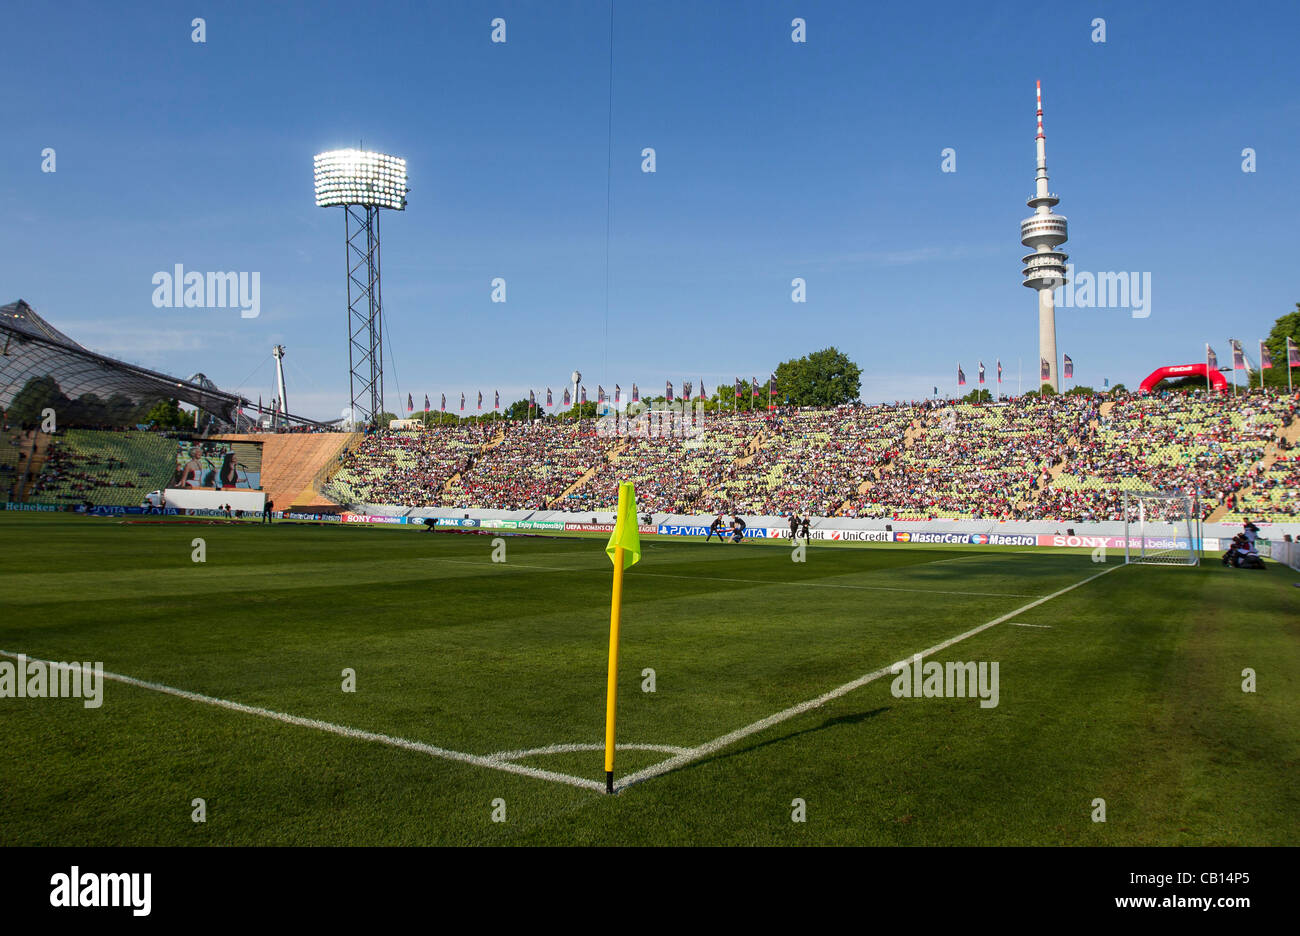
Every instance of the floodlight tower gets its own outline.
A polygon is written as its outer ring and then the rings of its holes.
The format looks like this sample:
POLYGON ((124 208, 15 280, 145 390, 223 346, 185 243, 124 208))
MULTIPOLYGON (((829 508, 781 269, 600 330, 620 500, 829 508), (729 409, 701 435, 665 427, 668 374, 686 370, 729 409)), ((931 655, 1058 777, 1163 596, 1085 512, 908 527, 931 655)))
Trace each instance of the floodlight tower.
POLYGON ((1054 290, 1066 283, 1066 262, 1069 255, 1056 249, 1068 239, 1067 217, 1052 212, 1052 208, 1059 203, 1059 197, 1048 191, 1048 175, 1046 166, 1041 85, 1040 80, 1037 84, 1037 131, 1036 142, 1037 162, 1035 195, 1027 200, 1027 205, 1035 210, 1035 214, 1021 222, 1021 244, 1036 251, 1023 258, 1023 285, 1038 292, 1040 361, 1047 364, 1047 375, 1039 384, 1051 384, 1055 392, 1060 390, 1057 363, 1054 290))
POLYGON ((382 308, 380 273, 380 209, 405 210, 408 190, 405 159, 374 152, 351 149, 320 153, 314 157, 316 206, 345 208, 346 257, 347 261, 350 404, 354 422, 371 422, 383 409, 382 308))

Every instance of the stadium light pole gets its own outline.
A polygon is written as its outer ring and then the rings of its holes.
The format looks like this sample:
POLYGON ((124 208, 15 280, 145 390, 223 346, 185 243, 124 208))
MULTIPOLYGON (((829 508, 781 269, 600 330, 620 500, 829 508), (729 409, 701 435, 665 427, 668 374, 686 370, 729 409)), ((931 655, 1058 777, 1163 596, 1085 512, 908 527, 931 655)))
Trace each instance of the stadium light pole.
POLYGON ((370 151, 347 149, 318 153, 314 158, 315 198, 317 207, 343 207, 345 212, 345 233, 347 269, 350 402, 353 421, 373 422, 383 410, 382 309, 379 210, 405 210, 408 191, 406 163, 402 158, 370 151))

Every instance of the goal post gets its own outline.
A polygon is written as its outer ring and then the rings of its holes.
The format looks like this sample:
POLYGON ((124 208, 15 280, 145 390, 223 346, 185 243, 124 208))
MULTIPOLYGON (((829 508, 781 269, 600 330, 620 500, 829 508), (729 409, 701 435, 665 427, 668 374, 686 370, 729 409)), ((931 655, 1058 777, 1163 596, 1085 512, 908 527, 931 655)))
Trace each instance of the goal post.
POLYGON ((1123 493, 1125 564, 1148 564, 1186 566, 1198 566, 1202 546, 1201 523, 1198 494, 1133 491, 1125 489, 1123 493))

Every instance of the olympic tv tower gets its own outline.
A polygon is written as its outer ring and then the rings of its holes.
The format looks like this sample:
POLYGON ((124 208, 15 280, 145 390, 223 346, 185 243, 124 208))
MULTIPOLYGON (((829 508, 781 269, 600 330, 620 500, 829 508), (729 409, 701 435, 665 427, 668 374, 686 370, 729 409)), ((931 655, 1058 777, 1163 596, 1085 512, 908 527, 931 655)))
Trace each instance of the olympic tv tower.
POLYGON ((1035 194, 1027 200, 1028 206, 1034 209, 1035 214, 1021 222, 1022 245, 1036 251, 1023 258, 1023 285, 1038 292, 1039 318, 1040 384, 1051 384, 1056 393, 1060 391, 1056 345, 1054 289, 1065 284, 1067 254, 1056 249, 1068 239, 1066 216, 1053 213, 1052 208, 1060 202, 1058 196, 1049 192, 1046 163, 1041 84, 1037 83, 1037 129, 1036 144, 1037 162, 1035 194))

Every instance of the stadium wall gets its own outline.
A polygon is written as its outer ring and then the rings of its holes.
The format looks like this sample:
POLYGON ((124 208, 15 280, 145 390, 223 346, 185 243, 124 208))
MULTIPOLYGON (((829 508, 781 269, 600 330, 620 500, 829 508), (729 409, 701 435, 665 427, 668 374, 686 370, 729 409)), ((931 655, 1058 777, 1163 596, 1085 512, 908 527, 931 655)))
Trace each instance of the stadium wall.
MULTIPOLYGON (((1123 521, 1066 523, 1047 521, 1002 522, 983 520, 916 520, 900 521, 879 519, 827 518, 810 518, 811 530, 924 533, 988 536, 997 539, 1010 536, 1053 537, 1053 546, 1057 535, 1065 540, 1058 545, 1096 546, 1101 544, 1084 540, 1099 537, 1122 537, 1125 531, 1123 521)), ((364 505, 352 508, 358 513, 376 516, 408 517, 418 521, 427 518, 554 522, 580 524, 612 524, 615 516, 610 512, 514 511, 443 508, 405 508, 388 505, 364 505)), ((651 515, 655 526, 707 527, 716 515, 656 514, 651 515)), ((1259 522, 1262 538, 1281 541, 1285 534, 1300 539, 1300 522, 1278 523, 1259 522)), ((1203 536, 1207 539, 1230 538, 1241 530, 1241 523, 1203 523, 1203 536)), ((749 527, 788 531, 788 519, 783 517, 743 515, 749 527)), ((1038 545, 1049 545, 1040 540, 1038 545)))

